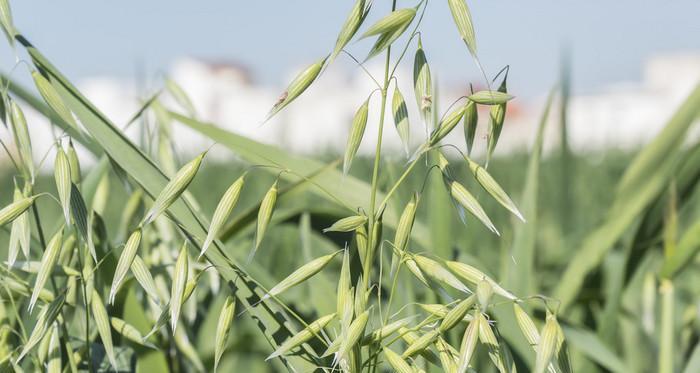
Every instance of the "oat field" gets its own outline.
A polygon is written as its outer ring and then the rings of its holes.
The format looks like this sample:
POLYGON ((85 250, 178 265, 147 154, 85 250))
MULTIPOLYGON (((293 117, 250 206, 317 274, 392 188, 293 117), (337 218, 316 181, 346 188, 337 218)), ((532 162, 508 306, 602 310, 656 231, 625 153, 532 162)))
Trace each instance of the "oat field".
POLYGON ((343 153, 303 156, 232 133, 200 119, 188 93, 168 78, 126 125, 113 123, 70 82, 12 18, 9 1, 0 0, 0 21, 8 43, 14 48, 18 68, 0 75, 0 130, 8 134, 2 150, 7 167, 0 169, 0 368, 8 372, 393 372, 700 372, 700 361, 700 211, 695 193, 700 176, 700 144, 691 135, 700 113, 700 84, 650 143, 630 153, 574 154, 564 141, 559 149, 543 154, 545 125, 566 129, 567 80, 553 87, 542 110, 536 140, 527 152, 499 155, 498 136, 508 129, 507 105, 518 93, 508 91, 509 66, 488 77, 479 60, 478 36, 466 0, 447 0, 455 33, 483 76, 473 86, 486 86, 451 102, 440 102, 421 32, 423 18, 432 16, 427 1, 393 1, 391 11, 365 23, 373 1, 355 0, 331 50, 297 74, 261 122, 261 126, 304 94, 338 58, 350 58, 376 86, 357 107, 343 153), (179 127, 192 129, 231 154, 228 161, 211 160, 206 148, 189 160, 172 144, 172 131, 179 127), (51 149, 33 149, 25 110, 36 110, 51 122, 45 136, 54 136, 51 149), (396 131, 404 143, 402 159, 388 158, 381 139, 387 131, 396 131), (413 70, 413 91, 399 91, 395 74, 399 65, 413 70), (377 134, 372 157, 357 155, 368 131, 377 134), (370 58, 384 62, 383 76, 373 76, 362 64, 370 58), (417 148, 408 138, 412 127, 426 128, 417 148), (143 127, 138 142, 124 135, 125 126, 143 127), (369 124, 370 107, 379 107, 378 127, 369 124), (420 115, 410 116, 405 100, 415 100, 420 115), (465 134, 459 144, 444 141, 453 132, 465 134), (475 136, 478 125, 489 129, 486 140, 475 136), (482 155, 471 151, 480 141, 487 152, 482 155), (33 86, 20 84, 20 74, 26 74, 33 86))

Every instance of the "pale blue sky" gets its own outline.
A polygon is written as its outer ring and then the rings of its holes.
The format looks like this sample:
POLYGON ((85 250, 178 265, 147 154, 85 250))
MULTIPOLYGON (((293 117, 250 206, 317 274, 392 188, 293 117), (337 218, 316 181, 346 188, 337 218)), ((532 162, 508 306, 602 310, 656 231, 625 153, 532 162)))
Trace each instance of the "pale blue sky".
MULTIPOLYGON (((140 65, 150 77, 167 70, 170 62, 181 56, 234 60, 249 66, 258 81, 282 85, 289 66, 299 66, 328 53, 332 47, 339 29, 353 0, 234 1, 212 0, 185 1, 181 0, 11 0, 16 26, 72 79, 98 75, 113 75, 133 78, 140 65)), ((644 59, 656 53, 683 51, 700 52, 700 0, 649 1, 645 0, 585 1, 548 0, 469 0, 475 25, 480 56, 488 72, 494 73, 504 64, 512 65, 510 89, 520 95, 531 95, 543 93, 556 79, 561 47, 568 45, 572 51, 574 87, 577 92, 598 90, 607 83, 639 79, 644 59)), ((456 32, 445 0, 431 0, 424 23, 424 43, 432 69, 444 77, 454 77, 457 81, 478 80, 477 72, 456 32)), ((371 21, 388 12, 390 0, 375 0, 371 21)), ((372 42, 353 44, 350 50, 363 57, 372 42)), ((399 7, 413 6, 417 1, 399 1, 399 7)), ((14 59, 6 58, 0 65, 5 70, 14 59)), ((5 57, 9 51, 4 45, 0 50, 5 57)))

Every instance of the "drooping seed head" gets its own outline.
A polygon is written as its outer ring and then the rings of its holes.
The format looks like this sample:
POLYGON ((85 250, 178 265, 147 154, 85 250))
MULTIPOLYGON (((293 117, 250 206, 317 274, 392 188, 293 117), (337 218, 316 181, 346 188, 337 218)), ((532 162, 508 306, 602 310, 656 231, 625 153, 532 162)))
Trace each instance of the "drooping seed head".
POLYGON ((469 9, 465 1, 466 0, 448 0, 448 4, 458 31, 460 36, 467 46, 468 49, 472 56, 476 56, 477 48, 474 30, 469 9))
POLYGON ((13 22, 11 10, 8 0, 2 0, 0 3, 0 24, 10 44, 10 45, 14 45, 14 38, 16 31, 13 22))
POLYGON ((410 129, 408 117, 408 112, 404 98, 397 86, 393 92, 392 103, 392 110, 395 126, 403 145, 406 155, 410 154, 409 153, 410 129))
POLYGON ((369 249, 369 245, 368 234, 365 226, 359 226, 355 231, 354 238, 355 236, 355 244, 357 248, 362 267, 364 268, 367 264, 369 249))
POLYGON ((353 231, 362 226, 367 222, 367 217, 363 215, 355 215, 340 219, 327 228, 323 229, 323 233, 330 232, 349 232, 353 231))
POLYGON ((93 290, 91 301, 91 307, 95 324, 103 344, 110 363, 114 369, 117 367, 116 362, 116 357, 113 344, 110 326, 109 316, 99 293, 95 290, 93 290))
POLYGON ((55 322, 51 330, 51 334, 49 338, 48 348, 48 352, 47 373, 62 373, 61 352, 60 342, 59 335, 58 326, 55 322))
POLYGON ((267 228, 272 216, 277 199, 278 187, 278 180, 276 180, 268 190, 263 198, 259 208, 258 215, 254 250, 253 248, 253 253, 257 251, 264 237, 267 228))
POLYGON ((113 329, 119 334, 130 341, 142 345, 147 346, 140 331, 134 326, 119 318, 115 317, 109 317, 110 323, 113 329))
POLYGON ((181 309, 186 300, 185 297, 185 288, 187 283, 188 267, 188 262, 187 243, 185 242, 181 247, 173 272, 173 276, 170 303, 170 314, 172 331, 175 331, 178 322, 181 309))
POLYGON ((430 140, 430 145, 435 145, 452 131, 460 121, 464 115, 465 111, 465 107, 458 107, 451 112, 438 124, 438 128, 432 133, 430 140))
POLYGON ((374 343, 378 343, 382 341, 386 338, 398 331, 401 327, 406 327, 414 317, 409 317, 397 320, 382 327, 365 336, 360 344, 365 345, 374 343))
POLYGON ((41 292, 44 288, 47 281, 50 276, 59 256, 63 241, 63 227, 61 227, 54 235, 49 242, 46 247, 43 254, 39 271, 37 275, 28 308, 30 313, 31 313, 41 292))
POLYGON ((556 318, 553 314, 548 313, 545 324, 542 330, 540 340, 537 346, 535 367, 533 371, 535 373, 544 373, 554 356, 558 340, 558 330, 556 318))
POLYGON ((29 197, 23 198, 17 201, 13 202, 0 210, 0 227, 12 222, 25 212, 29 207, 31 207, 35 200, 38 196, 29 197))
POLYGON ((353 160, 361 143, 365 130, 368 117, 368 109, 369 99, 367 99, 360 107, 355 114, 351 126, 350 134, 348 138, 343 165, 343 174, 347 175, 353 160))
POLYGON ((481 186, 500 204, 522 221, 525 222, 524 218, 516 205, 508 195, 489 173, 482 167, 471 159, 467 158, 468 165, 474 177, 481 186))
POLYGON ((452 197, 460 206, 468 211, 477 218, 489 229, 496 234, 499 235, 498 231, 475 197, 462 185, 456 181, 452 181, 450 184, 450 193, 452 197))
POLYGON ((473 295, 461 301, 454 307, 446 313, 440 325, 439 330, 442 334, 443 333, 451 329, 464 319, 464 318, 472 307, 477 299, 478 298, 473 295))
POLYGON ((224 193, 219 202, 214 212, 206 238, 201 248, 200 257, 205 253, 208 248, 218 235, 221 229, 230 215, 240 196, 245 180, 247 173, 245 173, 235 180, 224 193))
POLYGON ((270 355, 266 359, 266 361, 282 355, 306 342, 315 336, 319 336, 319 332, 331 321, 337 316, 333 313, 322 317, 309 324, 306 328, 286 340, 270 355))
POLYGON ((194 178, 207 152, 203 152, 181 168, 175 175, 166 185, 156 198, 152 206, 145 216, 142 223, 143 226, 147 225, 153 221, 161 214, 171 206, 186 189, 194 178))
POLYGON ((439 332, 436 328, 422 335, 412 343, 407 348, 402 355, 402 358, 406 359, 416 354, 427 350, 430 345, 433 344, 439 335, 439 332))
POLYGON ((413 257, 421 271, 433 279, 440 283, 448 285, 460 291, 467 293, 471 293, 471 291, 449 271, 436 261, 421 255, 414 255, 413 257))
POLYGON ((338 356, 340 356, 342 361, 343 357, 348 357, 348 354, 356 344, 360 341, 364 334, 364 331, 368 321, 369 317, 369 309, 355 318, 350 325, 343 341, 342 342, 338 352, 338 356))
POLYGON ((335 253, 316 258, 300 267, 293 272, 268 291, 268 293, 261 299, 263 300, 277 295, 292 287, 297 285, 307 280, 319 272, 328 265, 328 264, 340 251, 335 252, 335 253))
POLYGON ((480 305, 481 312, 485 312, 490 303, 493 293, 493 288, 490 284, 490 282, 484 279, 478 283, 476 293, 479 305, 480 305))
POLYGON ((43 75, 37 71, 32 71, 32 77, 37 88, 40 94, 52 110, 67 124, 75 129, 78 129, 77 124, 71 112, 65 104, 58 93, 48 80, 43 75))
POLYGON ((69 139, 67 153, 67 157, 69 162, 71 179, 72 183, 76 185, 80 185, 82 178, 79 160, 75 149, 73 143, 71 139, 69 139))
POLYGON ((117 292, 127 274, 138 251, 142 237, 142 233, 141 229, 136 229, 130 236, 125 245, 119 258, 115 271, 111 288, 110 290, 109 303, 113 304, 117 292))
POLYGON ((521 306, 516 303, 513 303, 514 313, 517 323, 523 335, 535 351, 539 343, 540 337, 539 332, 536 327, 533 321, 521 306))
POLYGON ((219 363, 221 357, 224 353, 230 331, 230 327, 235 314, 235 302, 233 297, 228 296, 225 301, 219 316, 217 324, 215 342, 215 371, 218 367, 219 363))
POLYGON ((504 104, 515 97, 504 92, 496 91, 491 91, 487 90, 476 92, 468 96, 469 100, 479 104, 486 105, 499 105, 504 104))
POLYGON ((347 44, 348 44, 359 28, 364 20, 372 3, 366 6, 366 0, 356 0, 354 5, 345 21, 337 38, 335 46, 330 58, 329 63, 333 62, 335 58, 347 44))
POLYGON ((366 30, 360 38, 364 38, 376 35, 389 34, 406 27, 412 21, 416 14, 416 10, 413 8, 406 8, 393 11, 375 23, 366 30))
POLYGON ((467 154, 471 154, 476 133, 476 129, 478 124, 478 112, 476 103, 472 101, 467 101, 465 108, 463 125, 464 127, 464 135, 467 148, 467 154))
POLYGON ((351 298, 352 294, 349 292, 352 284, 351 282, 350 263, 348 250, 344 250, 343 256, 343 260, 337 288, 337 299, 336 310, 337 314, 343 316, 345 312, 347 304, 351 302, 351 298))
POLYGON ((60 314, 64 304, 65 304, 65 293, 61 293, 59 296, 43 307, 38 317, 30 336, 24 344, 21 351, 16 360, 18 363, 35 347, 39 344, 49 330, 50 326, 55 322, 60 314))
POLYGON ((475 314, 472 321, 471 321, 466 329, 462 339, 457 367, 457 371, 460 373, 466 372, 476 347, 481 327, 482 318, 479 314, 475 314))
POLYGON ((35 171, 32 154, 32 148, 26 120, 23 112, 17 103, 13 100, 9 100, 10 104, 10 122, 15 143, 18 149, 21 161, 22 171, 29 180, 33 179, 35 171))
POLYGON ((482 312, 478 312, 476 317, 480 318, 479 325, 479 339, 481 343, 487 346, 489 356, 494 365, 501 371, 506 371, 506 366, 510 366, 504 362, 504 357, 502 353, 500 344, 491 326, 482 312))
POLYGON ((432 117, 432 109, 433 105, 432 98, 433 95, 432 90, 432 81, 430 68, 428 64, 427 59, 422 46, 422 41, 419 34, 417 42, 418 46, 415 53, 414 60, 413 71, 414 91, 416 98, 416 102, 427 130, 428 124, 432 117))
POLYGON ((405 251, 407 245, 409 241, 410 236, 415 219, 418 204, 421 196, 416 192, 413 195, 409 203, 405 206, 398 223, 394 239, 394 247, 401 252, 405 251))
POLYGON ((133 260, 131 264, 131 271, 137 281, 146 293, 156 302, 161 301, 156 287, 155 282, 147 266, 143 260, 139 255, 135 255, 133 260))
POLYGON ((474 267, 461 262, 451 261, 447 261, 446 264, 450 271, 473 284, 478 285, 483 280, 487 281, 491 287, 494 293, 510 300, 516 300, 517 297, 502 287, 493 279, 474 267))
POLYGON ((65 220, 67 225, 70 225, 70 208, 71 186, 71 181, 70 164, 68 158, 61 145, 58 143, 54 167, 54 173, 56 186, 63 211, 65 220))
MULTIPOLYGON (((415 16, 417 7, 410 10, 401 9, 396 11, 404 13, 400 16, 411 15, 412 12, 413 17, 405 23, 397 22, 390 26, 395 26, 386 29, 385 33, 381 33, 370 50, 365 61, 377 55, 386 49, 400 37, 406 30, 415 16)), ((395 12, 390 13, 385 19, 391 17, 395 12)), ((392 21, 399 21, 396 19, 392 21)), ((380 20, 378 23, 384 20, 380 20)))
POLYGON ((385 356, 387 360, 393 369, 398 373, 414 373, 413 369, 402 357, 387 347, 386 346, 383 350, 385 356))
POLYGON ((278 101, 269 112, 265 120, 265 122, 285 107, 305 91, 315 80, 319 75, 328 57, 323 57, 313 64, 309 66, 294 78, 278 101))

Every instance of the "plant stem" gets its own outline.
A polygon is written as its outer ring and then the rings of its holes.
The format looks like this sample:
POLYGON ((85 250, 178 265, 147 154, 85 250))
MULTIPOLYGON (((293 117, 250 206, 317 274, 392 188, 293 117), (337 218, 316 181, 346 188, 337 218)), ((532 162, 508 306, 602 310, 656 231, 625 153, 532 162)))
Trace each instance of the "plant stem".
MULTIPOLYGON (((380 115, 378 129, 378 135, 375 152, 371 185, 370 208, 368 227, 368 252, 372 251, 376 245, 373 233, 377 218, 376 213, 376 198, 378 186, 378 173, 381 156, 381 150, 386 107, 387 95, 388 88, 391 80, 390 71, 391 46, 388 46, 386 55, 383 86, 381 90, 381 100, 380 115)), ((372 265, 375 254, 368 258, 363 269, 363 289, 369 290, 369 285, 372 265)), ((396 10, 396 0, 392 0, 392 11, 396 10)), ((362 351, 358 348, 355 353, 359 353, 362 351)), ((381 240, 381 236, 376 239, 381 240)))
MULTIPOLYGON (((376 219, 376 200, 379 164, 381 157, 381 150, 386 107, 387 95, 388 87, 390 83, 390 76, 389 72, 390 67, 391 45, 387 49, 385 63, 384 82, 381 92, 381 104, 378 131, 378 135, 375 152, 371 185, 370 210, 368 227, 369 241, 368 239, 369 247, 373 248, 376 243, 372 240, 372 233, 376 219)), ((363 278, 364 288, 368 290, 369 284, 369 275, 370 271, 366 270, 363 278)), ((396 0, 392 0, 392 11, 396 10, 396 0)), ((372 258, 368 258, 370 259, 367 263, 367 268, 371 268, 372 258)))
POLYGON ((383 132, 383 125, 384 125, 388 86, 389 84, 389 77, 390 46, 387 52, 385 72, 385 81, 381 93, 381 100, 380 117, 378 131, 378 137, 376 145, 372 177, 371 186, 370 210, 373 217, 375 213, 377 188, 379 163, 380 163, 383 132))

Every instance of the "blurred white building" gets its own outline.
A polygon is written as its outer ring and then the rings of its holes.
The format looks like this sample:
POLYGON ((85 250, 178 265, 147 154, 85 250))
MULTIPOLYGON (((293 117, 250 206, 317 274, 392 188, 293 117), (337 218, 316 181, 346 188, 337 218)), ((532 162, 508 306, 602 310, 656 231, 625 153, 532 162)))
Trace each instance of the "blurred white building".
MULTIPOLYGON (((261 122, 284 88, 256 84, 245 67, 229 62, 209 62, 188 58, 174 62, 169 76, 183 87, 194 103, 197 117, 226 129, 266 143, 275 144, 301 153, 330 152, 343 153, 350 124, 355 111, 376 87, 371 79, 358 68, 351 70, 331 65, 307 91, 267 123, 261 122)), ((700 54, 657 55, 645 65, 642 81, 612 84, 599 92, 571 97, 569 109, 569 133, 571 146, 578 151, 596 150, 613 147, 631 148, 647 141, 655 135, 700 80, 700 54)), ((96 105, 119 126, 123 126, 140 107, 140 102, 154 92, 138 92, 133 82, 106 77, 97 77, 80 82, 79 86, 96 105)), ((517 98, 509 103, 505 126, 497 153, 502 154, 529 146, 532 142, 543 105, 544 96, 528 101, 517 98)), ((417 112, 410 71, 397 71, 400 88, 407 102, 414 147, 426 135, 417 112)), ((41 159, 54 141, 49 128, 38 115, 26 109, 37 159, 41 159)), ((181 126, 175 126, 174 134, 178 150, 190 154, 206 149, 213 142, 181 126)), ((361 152, 372 152, 376 138, 380 95, 375 91, 370 102, 370 114, 361 152)), ((389 154, 401 155, 401 146, 388 107, 384 139, 389 154)), ((443 110, 456 98, 466 93, 466 87, 448 86, 441 89, 439 96, 443 110)), ((488 119, 488 108, 483 108, 480 114, 477 151, 483 151, 488 119)), ((558 140, 555 126, 549 125, 545 147, 550 149, 558 140)), ((462 129, 457 129, 447 140, 464 148, 462 129)), ((382 66, 368 65, 368 70, 375 76, 383 76, 382 66)), ((138 140, 140 129, 135 124, 127 132, 133 139, 138 140)), ((221 147, 214 147, 215 155, 229 157, 230 153, 221 147)), ((11 136, 3 130, 0 135, 9 145, 11 136)), ((290 81, 303 66, 290 73, 285 80, 290 81)), ((175 102, 164 97, 167 106, 176 107, 175 102)), ((556 121, 559 114, 552 112, 550 119, 556 121)))

